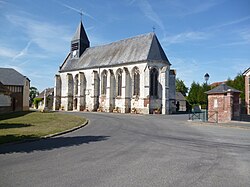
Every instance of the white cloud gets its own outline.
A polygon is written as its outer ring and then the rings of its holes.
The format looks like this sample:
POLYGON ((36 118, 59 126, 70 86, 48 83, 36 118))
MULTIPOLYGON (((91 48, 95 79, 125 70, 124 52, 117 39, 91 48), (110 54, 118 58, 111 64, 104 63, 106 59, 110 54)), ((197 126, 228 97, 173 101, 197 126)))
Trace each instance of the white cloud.
POLYGON ((195 0, 190 0, 186 1, 180 0, 175 0, 173 1, 168 1, 170 8, 173 8, 174 10, 174 14, 178 16, 184 16, 196 14, 207 11, 213 7, 221 3, 223 1, 217 0, 211 0, 201 1, 200 3, 195 0))
POLYGON ((1 47, 0 45, 0 56, 3 57, 12 58, 14 54, 15 56, 17 53, 18 52, 14 50, 9 48, 1 47))
POLYGON ((96 20, 94 17, 87 13, 88 12, 83 11, 83 9, 77 9, 73 7, 63 3, 58 2, 59 4, 67 8, 76 12, 81 16, 84 15, 94 20, 96 20))
POLYGON ((7 15, 6 17, 10 22, 16 26, 21 28, 24 33, 26 33, 30 40, 42 49, 48 52, 55 53, 65 52, 65 47, 68 44, 71 34, 69 34, 69 30, 67 27, 56 24, 54 25, 50 23, 44 22, 39 21, 24 17, 13 15, 7 15))
POLYGON ((208 38, 210 36, 206 33, 202 32, 195 32, 191 31, 193 32, 187 32, 176 34, 178 35, 167 36, 161 40, 166 44, 166 45, 179 43, 183 43, 189 41, 200 40, 204 40, 208 38))
POLYGON ((219 25, 209 26, 211 27, 206 28, 206 30, 214 30, 229 26, 241 23, 250 19, 250 16, 245 16, 247 17, 243 17, 239 19, 230 21, 219 25))
POLYGON ((29 46, 30 46, 31 42, 32 41, 28 42, 28 43, 25 47, 25 48, 21 50, 18 54, 13 57, 14 62, 17 58, 20 58, 26 55, 27 55, 29 46))
POLYGON ((146 17, 150 19, 152 21, 158 26, 161 28, 164 33, 165 33, 165 27, 162 21, 158 15, 153 9, 150 3, 146 0, 140 0, 136 1, 131 1, 130 4, 137 3, 139 7, 146 17))

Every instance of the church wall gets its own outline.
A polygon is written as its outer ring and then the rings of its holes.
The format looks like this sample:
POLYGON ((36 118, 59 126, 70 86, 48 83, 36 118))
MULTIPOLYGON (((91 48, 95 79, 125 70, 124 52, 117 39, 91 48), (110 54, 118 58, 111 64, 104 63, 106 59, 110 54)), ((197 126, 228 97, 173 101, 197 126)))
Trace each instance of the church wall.
POLYGON ((67 110, 67 107, 66 106, 68 105, 67 94, 67 73, 60 73, 61 81, 62 85, 61 86, 61 105, 60 109, 63 110, 67 110))
MULTIPOLYGON (((68 95, 68 81, 67 74, 71 74, 73 78, 73 84, 75 84, 75 78, 77 74, 78 76, 81 71, 86 79, 86 85, 84 89, 84 94, 79 95, 83 87, 78 79, 78 94, 77 96, 73 90, 73 98, 78 100, 72 104, 74 104, 73 110, 84 111, 82 110, 89 111, 116 112, 123 113, 150 113, 154 109, 161 109, 165 100, 168 100, 168 92, 162 92, 166 85, 165 81, 167 81, 168 73, 161 74, 161 68, 159 68, 159 84, 158 89, 159 97, 154 99, 150 99, 149 94, 149 82, 150 76, 147 64, 147 62, 144 63, 132 64, 124 66, 107 67, 81 70, 69 72, 60 73, 61 81, 61 105, 60 109, 71 110, 68 106, 68 103, 71 102, 68 95), (133 68, 137 67, 139 71, 140 75, 140 92, 139 96, 133 94, 133 68), (104 70, 108 71, 107 72, 107 85, 106 94, 102 96, 101 89, 101 84, 102 80, 101 75, 104 70), (117 72, 120 68, 122 71, 122 82, 121 95, 117 97, 117 72), (81 104, 81 106, 75 106, 80 104, 79 98, 84 97, 84 104, 81 104), (162 76, 164 76, 164 81, 162 77, 162 76)), ((165 102, 164 109, 168 107, 165 102)), ((71 87, 74 89, 75 85, 71 87)), ((167 68, 167 72, 170 70, 167 68)))
POLYGON ((146 66, 146 62, 144 63, 127 65, 125 66, 118 66, 110 68, 111 67, 104 68, 100 68, 100 75, 105 70, 109 71, 108 72, 108 78, 107 93, 114 92, 113 97, 115 98, 110 98, 110 94, 102 95, 100 95, 100 100, 99 98, 101 108, 100 111, 104 111, 108 112, 109 110, 109 104, 110 100, 114 99, 115 103, 114 110, 111 111, 125 113, 131 112, 132 108, 136 107, 139 111, 143 112, 144 104, 144 80, 143 78, 144 74, 144 70, 146 66), (132 69, 137 66, 140 72, 140 95, 139 97, 133 96, 132 95, 132 69), (122 71, 122 92, 121 96, 117 96, 116 94, 117 90, 116 86, 117 76, 117 72, 120 68, 122 71), (110 82, 110 76, 112 76, 110 72, 111 69, 114 74, 114 82, 110 82))

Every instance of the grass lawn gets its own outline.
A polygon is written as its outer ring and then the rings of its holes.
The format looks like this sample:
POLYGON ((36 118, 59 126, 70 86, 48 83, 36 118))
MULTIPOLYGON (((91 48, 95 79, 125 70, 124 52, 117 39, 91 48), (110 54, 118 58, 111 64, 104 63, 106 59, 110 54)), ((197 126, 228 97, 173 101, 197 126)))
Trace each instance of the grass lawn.
POLYGON ((1 115, 0 116, 0 144, 27 139, 39 138, 49 134, 51 134, 64 131, 80 125, 84 123, 86 119, 82 117, 72 115, 56 113, 48 113, 34 112, 28 111, 30 112, 19 112, 1 115))

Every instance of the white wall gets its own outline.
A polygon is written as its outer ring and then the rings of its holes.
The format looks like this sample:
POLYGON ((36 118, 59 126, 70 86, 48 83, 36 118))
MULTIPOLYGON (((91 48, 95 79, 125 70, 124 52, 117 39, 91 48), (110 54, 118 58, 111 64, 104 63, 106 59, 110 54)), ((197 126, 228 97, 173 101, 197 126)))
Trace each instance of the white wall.
MULTIPOLYGON (((137 63, 119 66, 110 67, 106 67, 82 70, 77 71, 67 72, 60 73, 62 83, 61 90, 61 108, 67 109, 67 105, 68 101, 67 96, 68 96, 67 75, 68 73, 72 74, 73 78, 80 72, 83 72, 86 79, 86 88, 85 92, 86 100, 86 107, 89 111, 93 111, 94 101, 94 97, 97 93, 94 93, 94 77, 93 71, 96 71, 98 75, 100 80, 99 89, 99 97, 100 95, 99 101, 106 105, 105 111, 108 111, 108 109, 110 102, 110 87, 109 88, 110 83, 108 83, 106 96, 101 96, 101 75, 104 70, 108 71, 107 81, 110 82, 110 70, 112 70, 116 79, 116 73, 118 69, 122 69, 123 72, 125 72, 125 67, 129 74, 129 75, 125 81, 125 73, 122 73, 122 94, 119 98, 115 96, 115 107, 121 108, 121 112, 125 112, 125 106, 128 101, 130 102, 129 105, 130 109, 135 108, 141 113, 149 113, 149 104, 145 103, 145 99, 149 99, 149 74, 148 65, 154 66, 158 67, 159 73, 159 81, 162 85, 162 89, 165 89, 164 85, 168 86, 168 78, 170 77, 164 75, 164 79, 166 76, 166 83, 164 84, 161 80, 161 72, 160 68, 167 65, 163 63, 150 62, 152 63, 146 62, 137 63), (137 97, 132 95, 132 91, 133 89, 131 84, 133 79, 132 75, 132 71, 134 67, 138 67, 140 74, 140 95, 137 97), (127 96, 125 99, 125 95, 127 96)), ((162 90, 159 90, 159 99, 162 99, 162 90)), ((167 67, 167 71, 169 71, 169 67, 167 67)), ((114 91, 116 92, 116 87, 114 91)))

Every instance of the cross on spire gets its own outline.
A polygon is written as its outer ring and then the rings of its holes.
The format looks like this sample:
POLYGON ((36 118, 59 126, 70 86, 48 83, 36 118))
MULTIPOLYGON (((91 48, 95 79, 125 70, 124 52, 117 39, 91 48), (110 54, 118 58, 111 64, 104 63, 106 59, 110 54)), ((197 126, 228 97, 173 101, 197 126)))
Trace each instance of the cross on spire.
POLYGON ((80 16, 80 20, 82 21, 83 14, 83 10, 81 8, 79 12, 80 16))
POLYGON ((155 33, 155 29, 157 29, 153 26, 152 28, 153 32, 154 33, 155 33))

